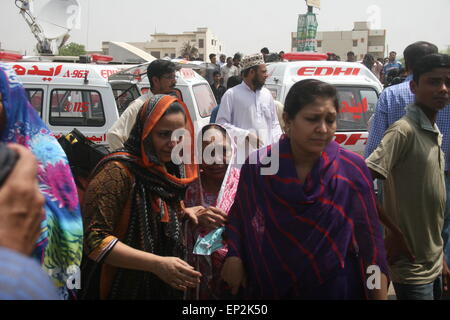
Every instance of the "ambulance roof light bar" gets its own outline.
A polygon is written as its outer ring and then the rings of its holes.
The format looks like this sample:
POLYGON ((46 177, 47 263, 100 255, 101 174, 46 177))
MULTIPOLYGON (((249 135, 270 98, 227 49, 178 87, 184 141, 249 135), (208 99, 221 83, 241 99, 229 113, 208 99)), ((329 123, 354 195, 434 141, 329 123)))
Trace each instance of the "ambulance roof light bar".
POLYGON ((112 61, 113 61, 113 57, 111 56, 99 54, 90 54, 91 58, 94 63, 108 63, 112 61))
POLYGON ((4 51, 0 51, 0 61, 13 61, 13 62, 21 60, 23 57, 23 55, 11 52, 4 51))
POLYGON ((289 61, 323 61, 327 60, 328 56, 329 55, 321 53, 313 52, 293 52, 289 53, 285 53, 282 58, 285 59, 289 61))

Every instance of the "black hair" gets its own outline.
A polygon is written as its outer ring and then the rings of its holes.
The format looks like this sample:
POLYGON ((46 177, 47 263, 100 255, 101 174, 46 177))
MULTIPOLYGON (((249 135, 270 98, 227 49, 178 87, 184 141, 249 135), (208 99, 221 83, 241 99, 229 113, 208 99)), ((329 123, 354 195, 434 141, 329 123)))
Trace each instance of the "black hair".
POLYGON ((369 54, 365 54, 365 55, 362 62, 369 70, 371 70, 375 62, 373 55, 369 54))
POLYGON ((396 51, 391 51, 389 54, 393 53, 396 54, 398 53, 396 51))
POLYGON ((239 53, 235 53, 234 58, 233 56, 233 60, 241 60, 242 59, 242 55, 239 53))
POLYGON ((438 53, 438 47, 431 43, 423 41, 418 41, 406 47, 403 53, 405 61, 406 68, 409 73, 414 69, 414 67, 418 60, 427 55, 432 54, 438 53))
POLYGON ((244 70, 242 72, 243 77, 247 77, 252 70, 254 70, 256 73, 259 67, 259 65, 257 65, 252 67, 251 67, 244 70))
POLYGON ((421 76, 426 73, 431 71, 437 68, 446 68, 450 69, 450 56, 446 54, 432 54, 424 57, 417 62, 414 67, 413 72, 413 78, 414 82, 418 84, 421 76))
POLYGON ((162 117, 172 114, 182 113, 185 119, 186 119, 186 115, 185 111, 183 107, 179 102, 175 101, 176 102, 173 102, 165 112, 162 117))
POLYGON ((239 76, 232 76, 228 78, 227 83, 227 89, 228 89, 232 88, 242 83, 242 78, 239 76))
POLYGON ((317 98, 332 99, 337 112, 339 112, 339 105, 336 88, 332 85, 322 81, 314 79, 307 79, 298 82, 293 85, 289 91, 285 101, 284 112, 288 114, 289 119, 294 119, 298 112, 304 107, 309 104, 313 103, 317 98))
POLYGON ((159 59, 150 63, 147 69, 147 75, 150 85, 150 87, 154 87, 153 86, 152 78, 154 77, 161 78, 163 75, 168 74, 175 72, 176 72, 176 65, 172 62, 167 60, 159 59))
POLYGON ((220 131, 226 136, 227 134, 226 130, 221 126, 216 124, 206 124, 201 130, 202 138, 206 132, 207 131, 210 129, 216 129, 220 131))
POLYGON ((352 51, 348 51, 350 52, 347 52, 347 56, 350 55, 356 56, 354 55, 356 54, 352 51))
POLYGON ((210 61, 213 57, 216 57, 216 54, 212 53, 209 55, 209 57, 210 61))
POLYGON ((263 54, 269 54, 269 49, 267 47, 263 47, 265 48, 262 48, 260 52, 263 54))
POLYGON ((213 77, 217 76, 215 75, 220 75, 221 73, 220 72, 216 70, 216 71, 213 72, 213 77))

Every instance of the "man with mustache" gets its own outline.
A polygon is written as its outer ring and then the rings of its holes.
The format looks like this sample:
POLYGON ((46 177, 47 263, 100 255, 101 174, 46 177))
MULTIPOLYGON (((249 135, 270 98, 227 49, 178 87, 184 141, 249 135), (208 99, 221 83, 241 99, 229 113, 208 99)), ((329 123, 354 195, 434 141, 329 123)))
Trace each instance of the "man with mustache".
POLYGON ((131 103, 117 121, 113 125, 107 133, 107 142, 109 145, 111 151, 123 148, 123 144, 127 140, 132 129, 136 121, 137 114, 146 101, 155 95, 160 94, 173 94, 176 83, 176 65, 170 61, 159 59, 150 63, 147 69, 147 74, 150 84, 150 90, 146 93, 131 103))
POLYGON ((232 137, 240 139, 248 139, 255 149, 276 142, 280 138, 282 131, 277 117, 275 104, 272 95, 268 89, 263 87, 268 76, 267 69, 262 53, 244 57, 241 63, 242 69, 243 82, 235 87, 227 91, 222 98, 221 103, 216 122, 224 126, 229 130, 232 137))

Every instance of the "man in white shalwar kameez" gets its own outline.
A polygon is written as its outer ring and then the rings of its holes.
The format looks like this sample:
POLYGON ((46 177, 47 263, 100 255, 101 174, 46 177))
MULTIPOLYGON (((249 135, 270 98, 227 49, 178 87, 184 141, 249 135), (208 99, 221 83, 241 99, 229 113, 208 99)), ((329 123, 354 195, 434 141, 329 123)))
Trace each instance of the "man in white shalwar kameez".
POLYGON ((277 142, 282 134, 273 97, 269 90, 263 87, 268 76, 266 66, 262 54, 251 55, 244 57, 241 63, 242 67, 243 82, 227 91, 222 98, 221 103, 216 122, 226 127, 230 134, 239 145, 239 141, 249 140, 254 149, 262 147, 277 142))

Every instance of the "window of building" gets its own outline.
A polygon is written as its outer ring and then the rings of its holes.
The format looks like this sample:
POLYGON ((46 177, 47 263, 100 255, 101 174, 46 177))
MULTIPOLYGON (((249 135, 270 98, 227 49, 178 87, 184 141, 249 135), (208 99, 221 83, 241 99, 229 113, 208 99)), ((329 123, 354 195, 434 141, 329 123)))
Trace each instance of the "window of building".
POLYGON ((210 116, 213 109, 217 104, 213 93, 209 85, 205 84, 201 84, 193 87, 193 92, 200 116, 203 118, 210 116))
POLYGON ((321 40, 317 40, 317 47, 322 47, 322 41, 321 40))
POLYGON ((369 88, 347 87, 337 87, 338 98, 340 107, 340 111, 338 115, 337 124, 337 131, 365 131, 368 127, 368 122, 370 118, 374 113, 378 98, 377 92, 373 89, 369 88))
POLYGON ((173 54, 172 52, 171 57, 173 60, 176 56, 176 54, 174 53, 173 54))
POLYGON ((176 39, 172 40, 170 41, 172 42, 178 42, 178 40, 176 39))
POLYGON ((49 117, 49 123, 54 126, 66 126, 81 127, 85 126, 94 127, 102 127, 105 123, 105 117, 103 105, 100 93, 96 91, 88 90, 75 90, 57 89, 51 91, 51 99, 49 117))
POLYGON ((199 54, 199 59, 204 61, 204 54, 199 54))
POLYGON ((361 43, 364 43, 365 39, 363 38, 361 38, 361 43))
POLYGON ((161 55, 162 54, 158 51, 151 51, 150 54, 155 57, 155 58, 160 59, 161 55))
POLYGON ((204 48, 204 39, 199 39, 199 48, 204 48))
POLYGON ((39 115, 41 118, 42 116, 43 94, 43 90, 39 89, 26 89, 27 96, 31 104, 36 111, 39 115))
POLYGON ((357 47, 358 45, 358 40, 353 40, 353 47, 357 47))

